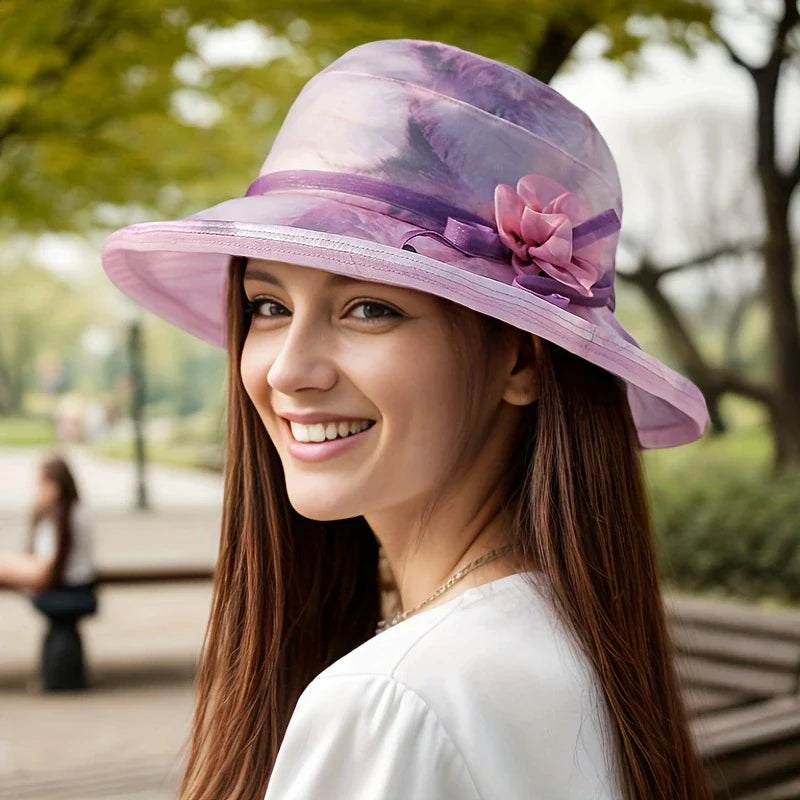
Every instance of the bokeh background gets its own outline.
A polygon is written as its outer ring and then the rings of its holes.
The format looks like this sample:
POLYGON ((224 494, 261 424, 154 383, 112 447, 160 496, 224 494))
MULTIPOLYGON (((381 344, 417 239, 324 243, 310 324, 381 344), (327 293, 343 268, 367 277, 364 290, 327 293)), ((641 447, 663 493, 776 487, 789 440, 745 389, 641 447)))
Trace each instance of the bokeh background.
MULTIPOLYGON (((219 525, 224 428, 224 353, 138 309, 109 283, 98 262, 104 236, 124 223, 181 217, 242 193, 257 174, 286 111, 305 81, 344 51, 366 40, 397 37, 437 39, 507 62, 550 84, 588 112, 608 140, 622 175, 624 210, 617 274, 617 317, 644 348, 692 379, 704 392, 713 419, 710 433, 692 445, 643 453, 666 586, 679 592, 800 615, 800 324, 797 311, 800 216, 800 16, 796 0, 633 0, 329 1, 84 0, 0 1, 0 550, 20 547, 38 458, 54 448, 67 455, 94 516, 97 559, 101 569, 212 569, 219 525)), ((22 596, 0 589, 0 797, 172 797, 191 709, 191 682, 208 610, 209 581, 110 586, 103 590, 101 612, 82 625, 93 684, 87 692, 53 697, 36 690, 35 679, 43 623, 22 596)))

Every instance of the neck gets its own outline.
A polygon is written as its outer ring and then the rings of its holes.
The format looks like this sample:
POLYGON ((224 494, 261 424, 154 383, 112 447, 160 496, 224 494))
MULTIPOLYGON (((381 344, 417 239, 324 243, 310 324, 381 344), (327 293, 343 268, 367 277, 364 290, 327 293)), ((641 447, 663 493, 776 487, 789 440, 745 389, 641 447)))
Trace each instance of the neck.
MULTIPOLYGON (((472 502, 443 505, 440 511, 433 515, 421 540, 419 522, 415 520, 417 504, 367 516, 367 520, 380 543, 400 596, 401 608, 407 610, 424 601, 453 574, 484 554, 510 542, 510 520, 502 502, 505 492, 499 484, 481 493, 461 492, 459 497, 478 498, 472 502)), ((466 589, 520 571, 512 551, 475 568, 428 606, 448 601, 466 589)))

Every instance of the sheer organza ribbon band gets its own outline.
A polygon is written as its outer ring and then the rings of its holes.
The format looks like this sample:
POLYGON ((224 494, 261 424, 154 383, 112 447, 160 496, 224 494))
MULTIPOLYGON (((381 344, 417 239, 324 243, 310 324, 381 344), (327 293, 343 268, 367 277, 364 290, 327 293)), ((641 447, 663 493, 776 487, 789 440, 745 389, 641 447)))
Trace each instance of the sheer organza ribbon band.
MULTIPOLYGON (((417 236, 433 237, 469 256, 487 258, 509 264, 511 251, 502 241, 494 223, 466 210, 452 205, 438 198, 387 182, 365 176, 316 170, 283 170, 259 176, 247 189, 245 196, 264 195, 274 191, 299 190, 326 190, 377 200, 412 213, 416 218, 432 224, 432 228, 417 228, 407 233, 400 244, 401 248, 414 250, 408 243, 417 236)), ((585 296, 559 281, 544 275, 527 274, 515 276, 513 284, 529 290, 563 308, 570 302, 597 307, 614 304, 613 275, 606 275, 592 287, 592 297, 585 296)), ((573 247, 577 250, 614 233, 621 225, 614 209, 607 209, 573 227, 573 247)))

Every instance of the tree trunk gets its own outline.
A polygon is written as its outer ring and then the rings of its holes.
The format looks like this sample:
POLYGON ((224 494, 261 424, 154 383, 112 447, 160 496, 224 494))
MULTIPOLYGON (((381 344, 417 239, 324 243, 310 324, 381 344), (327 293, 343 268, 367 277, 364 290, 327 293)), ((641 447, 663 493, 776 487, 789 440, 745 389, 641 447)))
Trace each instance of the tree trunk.
POLYGON ((800 467, 800 327, 798 323, 798 311, 792 283, 795 255, 789 227, 789 206, 794 185, 781 171, 776 161, 775 143, 776 135, 776 100, 783 57, 783 53, 774 53, 764 67, 750 70, 757 92, 758 176, 763 194, 767 233, 764 249, 765 292, 770 313, 771 355, 774 394, 773 423, 775 427, 775 470, 790 466, 800 467))
POLYGON ((800 332, 798 328, 798 311, 792 283, 792 276, 795 256, 790 236, 788 214, 789 197, 776 186, 769 187, 769 177, 762 174, 762 186, 764 190, 768 232, 764 250, 765 276, 765 289, 770 311, 771 355, 775 406, 773 416, 776 437, 775 466, 778 470, 790 465, 800 467, 800 332))
POLYGON ((699 351, 694 340, 680 316, 678 311, 661 290, 659 285, 660 271, 654 268, 647 260, 643 260, 635 273, 624 277, 639 288, 659 321, 681 366, 682 372, 697 385, 704 395, 708 409, 711 426, 710 431, 714 434, 724 433, 728 428, 720 409, 720 400, 723 394, 720 390, 715 372, 709 368, 699 351))

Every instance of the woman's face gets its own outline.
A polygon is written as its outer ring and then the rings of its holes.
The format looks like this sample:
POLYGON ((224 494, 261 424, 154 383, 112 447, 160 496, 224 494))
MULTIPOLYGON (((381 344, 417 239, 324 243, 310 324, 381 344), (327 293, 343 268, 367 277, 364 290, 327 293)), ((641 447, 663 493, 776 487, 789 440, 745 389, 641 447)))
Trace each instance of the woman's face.
MULTIPOLYGON (((421 291, 346 278, 317 269, 250 259, 242 286, 253 311, 240 363, 243 384, 281 458, 290 502, 300 514, 317 520, 342 519, 428 499, 426 493, 450 470, 463 388, 442 301, 421 291), (311 427, 289 425, 291 415, 310 416, 311 427), (334 436, 323 443, 297 441, 334 436), (351 439, 349 423, 359 431, 351 439)), ((486 386, 481 394, 487 416, 499 403, 503 387, 486 386)))

